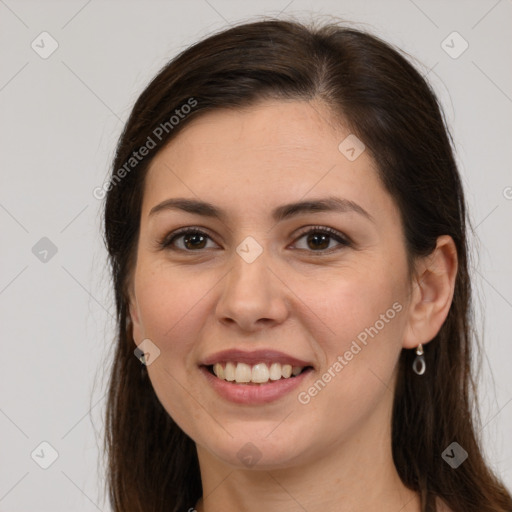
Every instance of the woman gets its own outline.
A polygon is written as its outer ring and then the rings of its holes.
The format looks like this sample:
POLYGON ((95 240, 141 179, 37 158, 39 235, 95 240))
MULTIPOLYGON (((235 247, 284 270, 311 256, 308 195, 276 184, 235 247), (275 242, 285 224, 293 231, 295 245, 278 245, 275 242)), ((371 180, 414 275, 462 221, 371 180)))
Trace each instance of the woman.
POLYGON ((137 100, 119 142, 105 203, 105 237, 113 273, 119 327, 107 408, 108 486, 115 511, 241 511, 263 510, 511 512, 512 497, 484 461, 471 414, 472 315, 466 241, 466 210, 463 191, 440 107, 428 84, 399 52, 372 35, 333 24, 316 28, 290 21, 271 20, 238 25, 191 46, 162 69, 137 100))

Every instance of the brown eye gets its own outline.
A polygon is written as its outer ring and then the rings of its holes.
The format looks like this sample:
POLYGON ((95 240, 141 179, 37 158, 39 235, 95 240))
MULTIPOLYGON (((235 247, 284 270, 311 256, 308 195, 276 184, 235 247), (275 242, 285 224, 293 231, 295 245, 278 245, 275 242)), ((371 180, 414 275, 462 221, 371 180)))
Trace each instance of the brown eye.
POLYGON ((308 246, 312 249, 327 249, 329 245, 330 239, 330 235, 314 233, 307 235, 307 240, 308 246))
POLYGON ((174 233, 169 237, 165 238, 160 244, 161 248, 165 248, 174 249, 192 252, 208 248, 207 243, 211 238, 205 233, 196 229, 185 229, 174 233))
POLYGON ((184 235, 183 240, 184 244, 187 249, 201 249, 205 247, 206 237, 198 233, 193 233, 195 234, 184 235))
POLYGON ((299 240, 305 237, 306 247, 297 247, 302 250, 309 250, 309 252, 329 252, 336 249, 336 245, 344 247, 350 246, 350 242, 340 233, 328 227, 319 227, 310 229, 301 235, 299 240), (335 242, 334 246, 330 243, 335 242))

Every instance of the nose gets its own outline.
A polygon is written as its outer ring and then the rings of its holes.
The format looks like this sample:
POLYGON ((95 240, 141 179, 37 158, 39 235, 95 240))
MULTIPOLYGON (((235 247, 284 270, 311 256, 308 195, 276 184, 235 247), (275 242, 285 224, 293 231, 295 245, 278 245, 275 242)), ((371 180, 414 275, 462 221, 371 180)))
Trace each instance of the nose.
POLYGON ((233 256, 233 265, 231 270, 221 282, 223 287, 216 308, 216 315, 219 321, 230 327, 236 326, 242 331, 256 331, 282 323, 287 317, 289 313, 289 302, 287 298, 288 288, 284 285, 285 280, 269 267, 269 263, 264 251, 254 262, 248 263, 236 253, 233 256))

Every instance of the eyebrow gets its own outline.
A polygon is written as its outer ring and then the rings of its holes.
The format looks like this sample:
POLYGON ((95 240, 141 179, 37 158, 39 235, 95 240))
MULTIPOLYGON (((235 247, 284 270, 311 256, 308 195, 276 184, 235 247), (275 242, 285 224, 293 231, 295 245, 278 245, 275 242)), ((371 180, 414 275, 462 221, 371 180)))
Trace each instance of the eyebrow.
MULTIPOLYGON (((315 200, 302 201, 286 204, 275 208, 272 212, 272 217, 276 223, 304 213, 333 212, 341 213, 354 212, 363 216, 372 222, 375 222, 374 218, 363 208, 358 204, 350 200, 331 196, 315 200)), ((152 216, 157 213, 168 210, 181 210, 190 213, 207 217, 216 218, 223 221, 227 220, 227 212, 208 202, 193 199, 181 198, 170 198, 158 204, 151 209, 148 216, 152 216)))

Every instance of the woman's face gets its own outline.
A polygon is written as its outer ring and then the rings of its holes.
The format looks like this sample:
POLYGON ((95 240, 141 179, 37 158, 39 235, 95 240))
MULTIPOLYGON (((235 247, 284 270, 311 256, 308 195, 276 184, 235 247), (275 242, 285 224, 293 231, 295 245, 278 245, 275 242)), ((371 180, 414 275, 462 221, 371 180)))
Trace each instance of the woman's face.
POLYGON ((334 127, 324 106, 317 102, 270 101, 242 110, 212 111, 192 122, 153 159, 145 185, 136 265, 133 276, 130 311, 134 326, 134 340, 149 352, 148 373, 156 393, 166 411, 197 444, 200 455, 237 466, 288 467, 324 457, 342 444, 357 439, 381 439, 390 421, 395 370, 407 326, 409 287, 404 240, 398 209, 377 176, 375 163, 349 131, 334 127), (171 199, 189 200, 187 204, 164 204, 171 199), (224 379, 211 374, 213 363, 217 372, 224 372, 224 379), (175 235, 184 228, 192 228, 192 233, 175 235), (265 383, 227 381, 235 377, 238 381, 259 380, 265 383), (288 378, 290 367, 300 375, 288 378))

